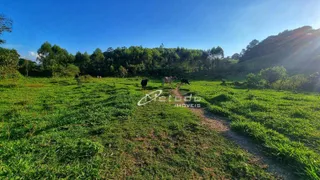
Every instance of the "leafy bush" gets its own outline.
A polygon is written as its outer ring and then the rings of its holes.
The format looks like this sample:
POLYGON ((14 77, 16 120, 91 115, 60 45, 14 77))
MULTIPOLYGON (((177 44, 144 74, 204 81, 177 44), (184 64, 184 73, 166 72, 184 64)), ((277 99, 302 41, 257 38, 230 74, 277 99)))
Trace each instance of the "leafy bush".
POLYGON ((68 64, 67 67, 60 67, 58 71, 58 72, 55 73, 54 76, 65 77, 74 77, 75 75, 80 73, 79 67, 76 66, 72 64, 68 64))
POLYGON ((274 67, 261 70, 259 74, 260 74, 261 78, 265 79, 268 83, 269 85, 279 80, 284 79, 287 75, 286 69, 282 66, 278 66, 274 67))
POLYGON ((320 75, 317 71, 316 73, 310 75, 307 79, 307 81, 302 84, 301 84, 300 88, 303 90, 312 91, 320 91, 320 75))
POLYGON ((80 76, 80 81, 83 82, 89 82, 94 78, 92 76, 88 75, 83 75, 85 76, 80 76))
POLYGON ((251 88, 260 88, 265 86, 265 81, 262 79, 261 78, 259 75, 256 75, 252 73, 251 73, 247 75, 246 78, 246 82, 248 87, 251 88))
POLYGON ((23 75, 19 72, 16 70, 12 70, 8 71, 10 70, 5 70, 5 73, 0 73, 0 79, 18 79, 23 78, 23 75))
POLYGON ((267 87, 275 89, 284 90, 300 90, 315 91, 319 91, 320 89, 320 85, 319 81, 320 77, 319 73, 315 73, 306 78, 306 76, 302 74, 294 75, 290 77, 287 77, 286 69, 284 67, 280 66, 275 66, 277 67, 266 68, 268 69, 263 69, 257 74, 255 74, 251 73, 246 76, 246 83, 249 88, 258 88, 267 87))
POLYGON ((12 49, 13 50, 2 48, 0 46, 0 78, 12 78, 18 77, 20 76, 18 72, 17 72, 19 57, 19 55, 16 50, 12 49))
POLYGON ((308 81, 304 74, 299 74, 287 78, 283 80, 275 82, 272 86, 274 89, 291 90, 295 90, 300 89, 300 87, 308 81))
POLYGON ((320 91, 320 80, 319 82, 320 76, 318 72, 316 72, 308 76, 301 74, 296 75, 292 76, 280 81, 278 81, 272 84, 272 87, 276 89, 290 90, 294 90, 313 91, 320 91))
POLYGON ((128 74, 127 69, 122 66, 120 66, 118 70, 118 73, 120 77, 124 77, 128 74))

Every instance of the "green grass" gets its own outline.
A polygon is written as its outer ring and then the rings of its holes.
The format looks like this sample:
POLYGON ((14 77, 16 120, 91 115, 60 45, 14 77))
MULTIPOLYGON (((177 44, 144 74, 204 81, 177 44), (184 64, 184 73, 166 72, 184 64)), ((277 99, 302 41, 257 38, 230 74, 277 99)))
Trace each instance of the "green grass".
POLYGON ((304 178, 313 179, 320 179, 320 125, 319 121, 320 117, 320 98, 319 94, 306 93, 306 94, 272 90, 255 90, 239 89, 232 86, 226 86, 220 85, 220 82, 200 81, 194 81, 191 86, 182 86, 185 90, 190 92, 203 98, 202 104, 209 110, 214 113, 228 118, 232 121, 231 125, 234 130, 249 136, 264 146, 267 153, 280 161, 287 166, 291 166, 295 169, 297 174, 304 178))
MULTIPOLYGON (((78 178, 85 179, 116 179, 125 178, 148 179, 154 178, 175 179, 197 179, 201 178, 226 179, 275 179, 276 177, 266 171, 252 156, 213 131, 208 129, 200 124, 200 120, 185 108, 175 108, 170 103, 153 102, 140 108, 135 104, 146 93, 161 86, 160 81, 151 81, 148 85, 148 90, 141 90, 138 78, 125 79, 109 78, 88 80, 79 87, 73 79, 58 79, 26 78, 14 82, 8 80, 0 82, 0 179, 55 179, 59 178, 72 179, 78 178)), ((168 89, 164 92, 168 95, 168 89)))

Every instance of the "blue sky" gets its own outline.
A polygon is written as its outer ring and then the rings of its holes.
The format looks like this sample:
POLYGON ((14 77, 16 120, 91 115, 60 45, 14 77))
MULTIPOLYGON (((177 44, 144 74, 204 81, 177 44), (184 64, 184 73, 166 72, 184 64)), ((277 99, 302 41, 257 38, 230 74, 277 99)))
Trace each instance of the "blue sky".
POLYGON ((31 59, 35 59, 37 50, 43 42, 48 41, 52 44, 57 44, 72 53, 79 51, 91 53, 97 47, 105 50, 109 47, 118 47, 136 45, 141 45, 145 47, 157 47, 162 43, 167 47, 180 47, 206 49, 216 46, 221 46, 225 51, 225 55, 231 55, 236 52, 240 52, 252 39, 262 40, 269 36, 287 29, 292 29, 306 25, 310 25, 316 28, 320 28, 320 0, 314 0, 116 0, 118 1, 96 0, 87 1, 81 0, 46 0, 0 0, 0 13, 4 14, 14 21, 12 33, 6 33, 1 37, 8 42, 2 47, 17 49, 21 56, 31 59))

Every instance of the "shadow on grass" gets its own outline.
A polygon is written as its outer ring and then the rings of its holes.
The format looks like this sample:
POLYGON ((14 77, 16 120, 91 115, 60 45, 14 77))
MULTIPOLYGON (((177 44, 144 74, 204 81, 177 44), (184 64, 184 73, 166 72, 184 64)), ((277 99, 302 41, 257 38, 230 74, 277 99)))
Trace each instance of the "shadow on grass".
POLYGON ((147 86, 147 87, 143 89, 144 88, 137 88, 134 90, 138 91, 149 90, 156 90, 161 89, 159 87, 155 87, 147 86))
POLYGON ((19 86, 16 84, 0 84, 0 88, 14 88, 19 86))

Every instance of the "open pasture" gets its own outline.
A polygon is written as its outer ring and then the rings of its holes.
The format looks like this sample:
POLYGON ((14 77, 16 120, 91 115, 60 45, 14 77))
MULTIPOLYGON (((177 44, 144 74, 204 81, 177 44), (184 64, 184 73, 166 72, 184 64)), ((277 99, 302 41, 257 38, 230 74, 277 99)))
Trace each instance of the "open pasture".
MULTIPOLYGON (((203 178, 224 179, 238 178, 253 179, 274 179, 278 177, 266 171, 265 166, 261 164, 251 155, 217 133, 202 125, 199 119, 186 108, 175 108, 170 103, 153 102, 141 107, 137 106, 137 102, 148 92, 161 88, 161 81, 151 81, 145 91, 141 89, 139 78, 112 78, 90 79, 78 86, 74 79, 66 79, 26 78, 16 81, 0 81, 0 128, 0 174, 1 178, 23 179, 38 179, 42 178, 53 179, 59 178, 72 179, 76 178, 89 179, 131 178, 146 179, 156 178, 195 179, 203 178)), ((169 88, 165 88, 165 94, 169 94, 169 88)))

